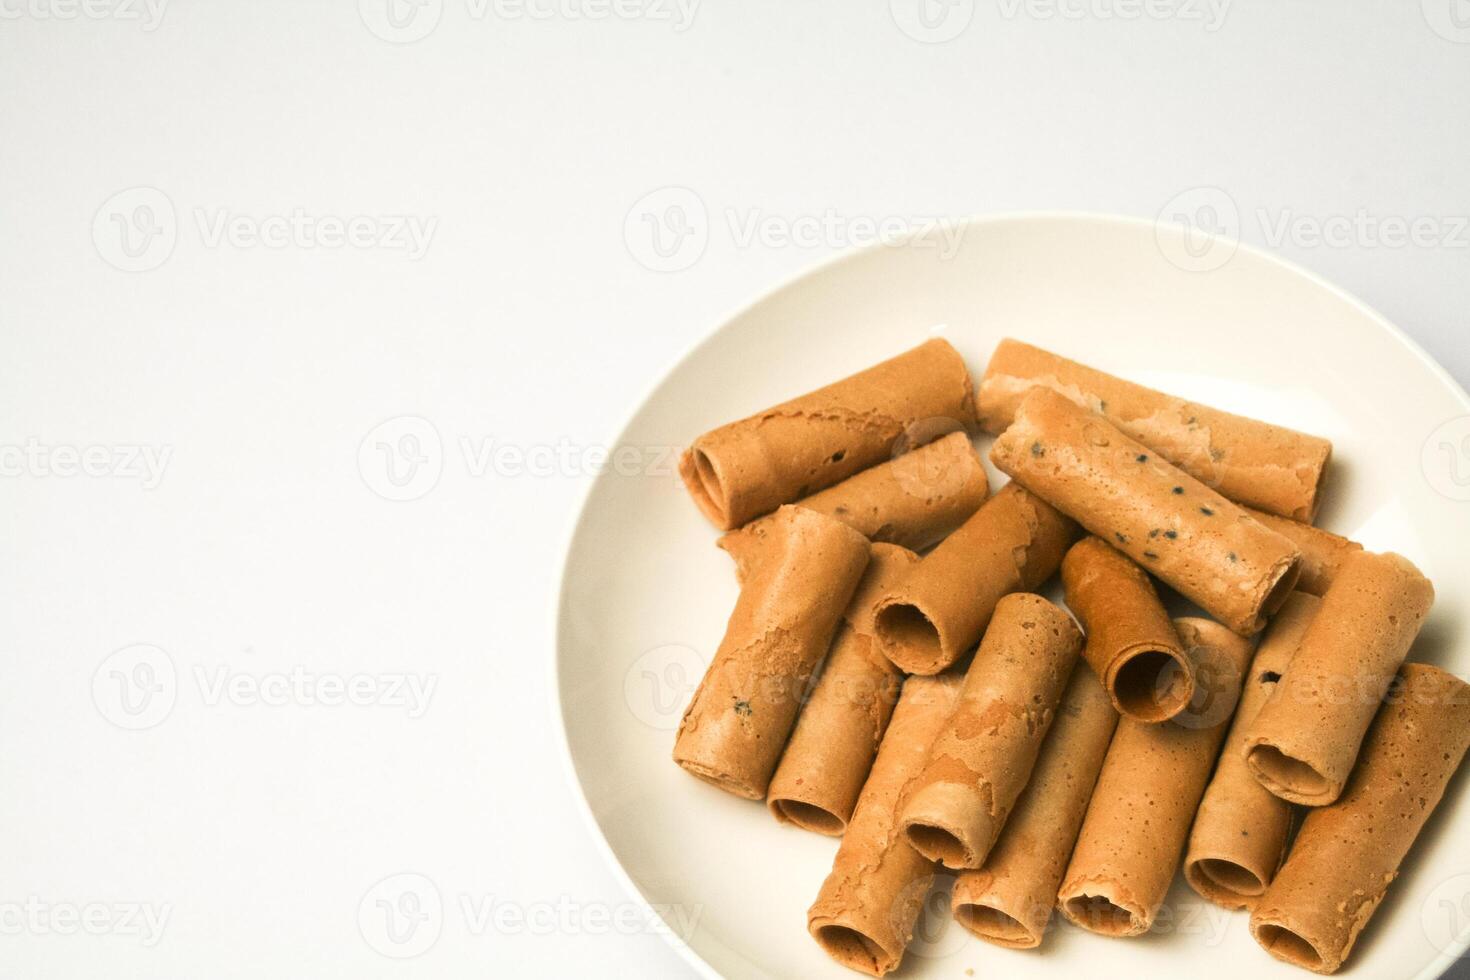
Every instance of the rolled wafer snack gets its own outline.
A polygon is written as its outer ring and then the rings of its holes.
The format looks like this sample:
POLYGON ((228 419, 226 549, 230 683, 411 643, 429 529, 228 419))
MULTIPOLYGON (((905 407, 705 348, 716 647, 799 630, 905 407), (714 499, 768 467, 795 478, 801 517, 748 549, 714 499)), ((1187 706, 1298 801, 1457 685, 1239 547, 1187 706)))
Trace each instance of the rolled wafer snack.
POLYGON ((772 526, 770 546, 745 580, 721 644, 683 716, 676 737, 673 759, 689 772, 733 794, 763 800, 814 669, 828 649, 836 625, 869 560, 870 542, 849 526, 817 512, 783 506, 772 526))
POLYGON ((1318 609, 1321 600, 1305 592, 1294 592, 1271 621, 1249 670, 1237 712, 1213 777, 1197 812, 1184 859, 1184 876, 1192 888, 1205 899, 1229 909, 1253 908, 1270 883, 1284 855, 1292 819, 1291 805, 1265 789, 1247 768, 1241 751, 1248 727, 1274 689, 1318 609))
POLYGON ((899 966, 934 876, 934 865, 909 847, 897 827, 897 810, 907 785, 921 773, 930 745, 952 711, 962 679, 956 674, 937 677, 908 678, 830 872, 808 913, 808 931, 829 955, 843 965, 878 977, 899 966))
POLYGON ((1241 751, 1251 771, 1267 789, 1286 800, 1310 806, 1324 806, 1338 797, 1356 760, 1362 739, 1434 600, 1434 587, 1410 561, 1396 554, 1361 552, 1348 556, 1274 691, 1248 728, 1241 751))
POLYGON ((1324 595, 1339 572, 1343 563, 1350 554, 1364 550, 1359 543, 1308 524, 1246 507, 1248 512, 1262 524, 1292 541, 1302 554, 1301 573, 1295 588, 1320 597, 1324 595))
POLYGON ((922 776, 911 788, 900 810, 900 825, 909 843, 922 854, 952 869, 979 868, 999 835, 1015 802, 1024 790, 1080 650, 1082 637, 1071 616, 1040 596, 1017 592, 1001 599, 965 680, 958 705, 933 746, 922 776))
POLYGON ((1115 707, 1123 714, 1144 722, 1159 722, 1176 715, 1187 706, 1195 690, 1194 669, 1147 574, 1098 537, 1086 537, 1071 548, 1061 564, 1067 604, 1087 632, 1084 658, 1100 679, 1115 707))
POLYGON ((1202 618, 1175 619, 1175 628, 1197 664, 1196 695, 1188 710, 1170 721, 1151 725, 1123 717, 1110 746, 1058 896, 1063 915, 1079 926, 1108 936, 1135 936, 1149 931, 1177 870, 1190 825, 1203 794, 1237 702, 1253 644, 1220 625, 1202 618))
POLYGON ((844 379, 740 421, 730 423, 699 436, 680 458, 679 471, 694 501, 716 526, 727 530, 833 484, 888 458, 901 437, 912 443, 927 441, 954 429, 974 425, 974 405, 971 381, 963 359, 947 341, 936 339, 844 379))
POLYGON ((871 556, 865 575, 849 603, 816 687, 800 714, 768 790, 767 803, 777 820, 836 837, 844 831, 872 764, 899 695, 903 675, 877 651, 871 627, 873 602, 919 557, 912 552, 895 545, 878 543, 871 545, 871 556))
POLYGON ((1398 873, 1400 866, 1470 746, 1470 685, 1435 667, 1407 663, 1400 669, 1396 695, 1379 711, 1345 791, 1335 803, 1309 812, 1283 867, 1252 913, 1249 926, 1257 941, 1276 958, 1326 975, 1340 969, 1398 873))
POLYGON ((1327 440, 1193 403, 1121 379, 1013 339, 1005 339, 995 349, 979 387, 978 411, 982 428, 997 435, 1010 425, 1028 390, 1041 385, 1059 393, 1076 404, 1106 417, 1117 428, 1223 495, 1242 504, 1301 521, 1311 521, 1316 512, 1332 446, 1327 440))
POLYGON ((991 459, 1005 472, 1205 609, 1217 620, 1243 636, 1258 632, 1293 588, 1299 573, 1300 554, 1290 541, 1262 526, 1242 509, 1121 432, 1108 421, 1047 388, 1035 387, 1022 401, 1012 425, 992 444, 991 459))
POLYGON ((999 600, 1008 593, 1035 590, 1055 572, 1078 529, 1072 521, 1015 482, 1005 486, 959 528, 916 565, 876 604, 875 632, 884 656, 906 672, 932 675, 952 665, 982 637, 999 600))
POLYGON ((1074 671, 1026 789, 1015 806, 998 841, 980 869, 960 873, 952 890, 952 907, 956 920, 965 928, 991 943, 1010 948, 1032 948, 1039 945, 1055 907, 1058 889, 1119 716, 1094 672, 1079 665, 1074 671))
MULTIPOLYGON (((888 542, 919 551, 942 539, 967 519, 988 498, 988 476, 966 432, 953 432, 935 441, 863 471, 827 489, 797 501, 796 506, 826 514, 844 522, 875 542, 888 542)), ((765 539, 771 519, 768 515, 722 536, 717 543, 736 561, 738 577, 742 578, 765 539)))

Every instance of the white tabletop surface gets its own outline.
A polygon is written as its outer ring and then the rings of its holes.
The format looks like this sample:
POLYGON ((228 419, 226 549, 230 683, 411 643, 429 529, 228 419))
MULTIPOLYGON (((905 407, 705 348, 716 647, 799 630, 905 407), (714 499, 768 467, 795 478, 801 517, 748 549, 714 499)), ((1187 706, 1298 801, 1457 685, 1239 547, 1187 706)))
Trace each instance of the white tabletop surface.
POLYGON ((9 977, 687 975, 689 971, 622 893, 578 814, 552 726, 551 615, 563 540, 590 474, 645 389, 727 314, 799 271, 889 229, 1001 210, 1072 209, 1154 217, 1188 214, 1321 273, 1378 308, 1470 384, 1470 6, 1463 0, 1325 3, 1203 0, 898 0, 716 3, 693 0, 259 0, 238 4, 149 0, 0 0, 0 570, 0 830, 0 972, 9 977), (415 913, 404 894, 421 899, 413 938, 385 917, 415 913))

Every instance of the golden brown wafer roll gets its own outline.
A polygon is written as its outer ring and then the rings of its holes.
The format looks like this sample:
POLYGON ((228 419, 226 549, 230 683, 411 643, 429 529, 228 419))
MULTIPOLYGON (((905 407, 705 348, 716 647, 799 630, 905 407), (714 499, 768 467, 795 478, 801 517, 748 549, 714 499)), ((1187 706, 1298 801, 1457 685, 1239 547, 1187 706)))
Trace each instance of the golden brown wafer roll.
POLYGON ((1039 945, 1055 908, 1058 889, 1119 716, 1093 671, 1078 665, 1073 674, 1055 720, 1043 745, 1026 790, 1018 801, 1000 837, 980 869, 960 873, 952 891, 952 907, 956 920, 965 928, 991 943, 1010 948, 1032 948, 1039 945))
POLYGON ((1364 734, 1433 603, 1434 587, 1410 561, 1396 554, 1363 552, 1349 555, 1275 690, 1247 730, 1242 751, 1251 770, 1267 789, 1286 800, 1310 806, 1324 806, 1338 797, 1355 762, 1364 734))
POLYGON ((808 687, 810 675, 827 650, 839 617, 848 603, 869 560, 870 542, 849 526, 817 512, 783 506, 771 528, 769 547, 745 580, 722 641, 680 723, 672 757, 689 772, 733 794, 762 800, 808 687))
POLYGON ((808 931, 829 955, 843 965, 878 977, 899 966, 934 876, 934 865, 908 846, 896 827, 897 810, 908 784, 920 775, 931 744, 951 712, 962 680, 957 674, 937 677, 911 677, 907 681, 830 872, 808 914, 808 931))
POLYGON ((900 808, 900 825, 911 846, 927 857, 955 869, 978 868, 988 854, 1026 784, 1080 650, 1082 635, 1069 615, 1039 595, 1016 592, 1001 599, 966 678, 956 710, 937 739, 923 773, 900 808))
POLYGON ((1131 437, 1233 501, 1286 517, 1308 522, 1315 516, 1332 447, 1328 440, 1214 409, 1140 386, 1021 342, 1006 338, 994 351, 979 387, 978 408, 981 426, 997 435, 1011 424, 1022 400, 1032 387, 1043 386, 1058 392, 1076 404, 1104 416, 1131 437))
POLYGON ((1087 632, 1083 657, 1101 680, 1115 707, 1124 714, 1143 722, 1159 722, 1174 716, 1187 706, 1194 693, 1194 669, 1147 574, 1126 557, 1097 537, 1087 537, 1070 548, 1061 566, 1067 604, 1087 632))
POLYGON ((1291 540, 1302 554, 1301 573, 1296 586, 1297 590, 1319 596, 1324 595, 1349 555, 1363 550, 1363 546, 1356 542, 1308 524, 1256 510, 1245 508, 1251 515, 1268 528, 1291 540))
POLYGON ((917 565, 878 602, 874 628, 884 655, 905 672, 933 675, 951 665, 979 641, 1001 597, 1011 592, 1035 590, 1055 572, 1077 531, 1076 524, 1019 485, 1009 483, 917 565))
POLYGON ((1185 841, 1237 701, 1253 643, 1204 618, 1175 619, 1175 628, 1197 664, 1196 697, 1187 710, 1166 723, 1146 724, 1123 717, 1110 746, 1058 896, 1063 914, 1079 926, 1108 936, 1134 936, 1149 931, 1177 870, 1185 841))
MULTIPOLYGON (((988 476, 966 433, 956 431, 933 442, 861 472, 825 490, 797 501, 796 506, 817 511, 842 521, 876 542, 889 542, 914 550, 924 549, 942 539, 972 515, 988 496, 988 476)), ((769 515, 722 536, 717 544, 731 555, 737 566, 737 576, 743 579, 747 566, 762 545, 770 519, 769 515)))
POLYGON ((843 833, 870 769, 899 694, 903 675, 877 651, 871 628, 873 602, 919 557, 912 552, 895 545, 878 543, 871 546, 871 557, 862 581, 849 604, 816 687, 801 713, 769 787, 767 803, 777 820, 835 837, 843 833))
POLYGON ((1305 592, 1294 592, 1270 623, 1248 673, 1239 706, 1215 772, 1196 814, 1184 861, 1184 876, 1193 889, 1206 899, 1229 909, 1252 908, 1270 883, 1283 857, 1292 820, 1292 806, 1265 789, 1246 767, 1242 751, 1247 728, 1274 689, 1318 609, 1321 600, 1305 592))
POLYGON ((890 457, 895 444, 905 438, 911 445, 974 424, 972 383, 962 358, 947 341, 935 338, 911 350, 830 385, 699 436, 681 457, 679 471, 694 501, 716 526, 727 530, 836 483, 890 457))
POLYGON ((1288 540, 1262 526, 1239 507, 1119 431, 1105 419, 1080 407, 1049 389, 1037 387, 1021 402, 1014 422, 993 445, 990 459, 1016 480, 1114 546, 1242 636, 1258 632, 1291 591, 1299 573, 1299 552, 1288 540))
POLYGON ((1470 685, 1437 668, 1421 664, 1404 664, 1395 693, 1381 709, 1363 745, 1361 757, 1342 796, 1334 804, 1311 811, 1302 825, 1290 854, 1251 916, 1250 928, 1257 941, 1276 958, 1327 975, 1341 967, 1399 871, 1399 866, 1442 796, 1470 744, 1470 685))

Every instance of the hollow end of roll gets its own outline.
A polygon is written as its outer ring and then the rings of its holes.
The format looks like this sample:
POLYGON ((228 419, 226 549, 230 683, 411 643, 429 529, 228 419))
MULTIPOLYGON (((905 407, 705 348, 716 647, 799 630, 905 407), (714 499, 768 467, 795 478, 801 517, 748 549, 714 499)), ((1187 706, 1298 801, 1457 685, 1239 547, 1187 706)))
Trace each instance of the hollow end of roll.
POLYGON ((1282 799, 1305 805, 1320 805, 1330 802, 1335 796, 1335 785, 1308 763, 1288 755, 1275 746, 1267 744, 1257 744, 1248 750, 1246 760, 1249 767, 1266 789, 1282 799))
POLYGON ((1145 648, 1132 653, 1114 667, 1109 685, 1109 693, 1120 712, 1139 721, 1153 723, 1165 721, 1180 713, 1194 697, 1195 685, 1190 665, 1180 652, 1163 648, 1145 648))
POLYGON ((874 620, 874 628, 885 656, 898 667, 906 672, 927 675, 936 673, 946 666, 942 642, 937 626, 916 604, 904 602, 895 602, 881 606, 877 611, 874 620))
POLYGON ((1260 923, 1253 930, 1258 943, 1270 954, 1286 962, 1320 973, 1332 972, 1325 960, 1311 943, 1297 933, 1281 925, 1272 923, 1260 923))
POLYGON ((1258 620, 1259 625, 1264 627, 1264 621, 1278 611, 1296 587, 1302 573, 1302 561, 1299 554, 1294 560, 1282 567, 1275 582, 1273 583, 1262 604, 1261 615, 1258 620))
POLYGON ((1091 931, 1104 935, 1121 937, 1136 935, 1146 931, 1146 927, 1135 917, 1134 913, 1115 903, 1105 896, 1083 893, 1069 898, 1064 902, 1063 910, 1074 923, 1091 931))
POLYGON ((717 466, 705 451, 696 447, 689 450, 696 479, 692 481, 687 481, 689 489, 703 509, 723 527, 729 527, 727 498, 717 466))
POLYGON ((1040 938, 1013 916, 994 906, 978 903, 960 903, 953 908, 954 919, 964 928, 988 942, 1008 948, 1034 948, 1040 944, 1040 938))
POLYGON ((792 824, 803 829, 829 836, 839 837, 844 833, 847 821, 827 809, 812 803, 788 798, 772 798, 769 804, 778 821, 792 824))
POLYGON ((971 849, 951 830, 930 823, 914 822, 904 826, 904 833, 910 845, 923 856, 948 868, 956 870, 977 867, 979 863, 971 849))
POLYGON ((1251 899, 1261 896, 1266 891, 1266 883, 1256 874, 1238 863, 1222 858, 1201 858, 1190 863, 1185 870, 1186 878, 1204 897, 1218 903, 1229 902, 1232 907, 1244 906, 1251 899))
POLYGON ((817 927, 811 931, 814 939, 830 957, 846 967, 876 976, 880 976, 892 967, 892 957, 875 941, 861 932, 848 926, 832 924, 817 927))

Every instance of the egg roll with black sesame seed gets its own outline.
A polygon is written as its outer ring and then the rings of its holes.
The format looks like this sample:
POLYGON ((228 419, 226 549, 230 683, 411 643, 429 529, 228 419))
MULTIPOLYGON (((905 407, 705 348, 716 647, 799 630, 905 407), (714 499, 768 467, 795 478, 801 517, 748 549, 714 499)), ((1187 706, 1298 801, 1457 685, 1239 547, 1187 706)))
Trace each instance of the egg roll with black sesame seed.
POLYGON ((1048 388, 1036 387, 1021 401, 1012 424, 992 445, 990 459, 1004 472, 1200 606, 1213 617, 1244 637, 1257 633, 1293 589, 1299 574, 1301 553, 1288 539, 1264 527, 1244 510, 1119 430, 1116 426, 1048 388))

